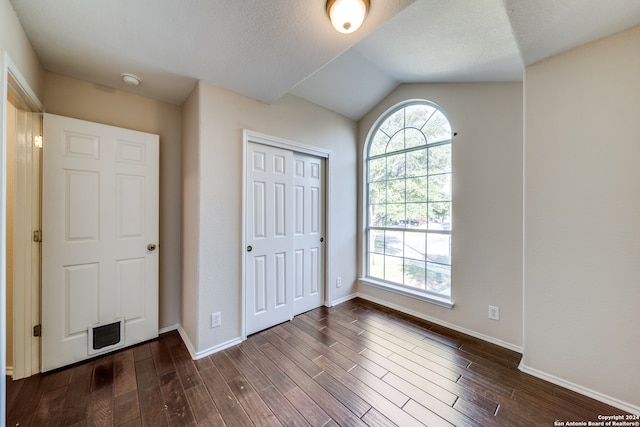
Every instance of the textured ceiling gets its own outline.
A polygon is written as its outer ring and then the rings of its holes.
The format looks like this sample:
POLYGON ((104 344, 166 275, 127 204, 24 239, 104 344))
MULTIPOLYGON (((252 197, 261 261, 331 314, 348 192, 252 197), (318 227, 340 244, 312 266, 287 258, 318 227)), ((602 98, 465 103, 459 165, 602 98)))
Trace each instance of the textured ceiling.
POLYGON ((105 86, 127 90, 180 106, 199 79, 269 104, 289 92, 357 120, 402 82, 521 81, 524 66, 596 39, 640 24, 640 0, 371 0, 370 12, 362 28, 349 36, 333 30, 326 16, 324 0, 191 0, 184 2, 169 0, 10 0, 45 69, 105 86), (119 78, 124 71, 142 77, 143 84, 134 88, 125 86, 119 78))

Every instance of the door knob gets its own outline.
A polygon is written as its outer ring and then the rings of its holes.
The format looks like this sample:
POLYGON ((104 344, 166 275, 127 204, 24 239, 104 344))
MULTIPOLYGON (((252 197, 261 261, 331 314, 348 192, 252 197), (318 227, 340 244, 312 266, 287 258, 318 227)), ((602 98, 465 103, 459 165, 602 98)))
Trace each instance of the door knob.
POLYGON ((251 252, 253 248, 251 247, 253 246, 247 246, 247 251, 250 252, 251 252))
POLYGON ((154 251, 156 249, 156 245, 152 243, 147 245, 147 250, 150 251, 154 251))

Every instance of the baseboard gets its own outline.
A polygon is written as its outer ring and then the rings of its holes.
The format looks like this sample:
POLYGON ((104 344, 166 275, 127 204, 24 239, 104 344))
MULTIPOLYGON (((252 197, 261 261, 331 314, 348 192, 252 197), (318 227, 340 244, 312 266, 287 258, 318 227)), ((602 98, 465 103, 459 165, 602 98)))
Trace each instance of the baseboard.
MULTIPOLYGON (((226 349, 243 342, 241 337, 236 338, 199 352, 195 350, 195 346, 191 342, 187 334, 183 329, 181 324, 177 324, 162 329, 158 333, 163 333, 175 330, 177 330, 186 346, 193 360, 197 360, 226 349)), ((329 306, 334 306, 358 297, 358 293, 355 293, 326 304, 329 306)))
POLYGON ((573 391, 620 409, 623 411, 640 416, 640 407, 622 401, 576 384, 570 382, 557 377, 527 366, 522 361, 519 366, 519 370, 525 373, 573 391))
POLYGON ((241 337, 235 338, 226 342, 220 344, 198 352, 193 345, 181 325, 178 325, 177 329, 185 344, 193 360, 197 360, 224 350, 233 346, 239 344, 243 341, 241 337))
POLYGON ((12 377, 13 375, 13 366, 7 366, 5 370, 5 376, 9 376, 12 377))
POLYGON ((358 297, 359 295, 356 293, 354 293, 330 302, 326 305, 330 307, 331 307, 345 302, 358 297))
POLYGON ((499 346, 523 354, 523 348, 519 346, 468 329, 446 322, 434 317, 428 316, 422 313, 411 310, 405 307, 393 304, 387 301, 364 294, 360 293, 357 296, 361 298, 375 303, 398 311, 421 319, 465 334, 499 346))
POLYGON ((159 329, 158 333, 161 334, 173 331, 179 330, 180 326, 179 324, 175 324, 173 325, 172 325, 159 329))

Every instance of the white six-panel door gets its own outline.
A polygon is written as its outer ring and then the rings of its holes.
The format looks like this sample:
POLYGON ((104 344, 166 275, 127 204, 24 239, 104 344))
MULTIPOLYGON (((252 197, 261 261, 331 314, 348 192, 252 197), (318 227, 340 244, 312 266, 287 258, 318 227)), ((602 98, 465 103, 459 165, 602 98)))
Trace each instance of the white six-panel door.
POLYGON ((246 250, 245 263, 245 326, 246 334, 254 333, 291 319, 295 315, 322 305, 324 280, 324 252, 321 243, 324 217, 323 160, 314 157, 296 154, 289 150, 248 142, 245 168, 247 176, 246 182, 245 221, 246 250))
POLYGON ((291 219, 293 204, 293 154, 289 151, 249 142, 246 168, 248 177, 247 185, 246 218, 247 235, 246 260, 246 311, 247 315, 246 332, 250 334, 288 320, 292 317, 293 285, 292 257, 293 241, 293 223, 291 219))
POLYGON ((324 234, 324 163, 323 159, 312 156, 295 153, 294 160, 294 232, 294 315, 302 313, 321 306, 324 298, 324 252, 323 248, 324 234))
POLYGON ((124 345, 130 345, 156 337, 158 333, 158 250, 151 245, 158 245, 159 155, 159 138, 155 135, 58 116, 44 114, 43 183, 43 259, 42 282, 42 372, 89 358, 87 327, 124 318, 124 345))

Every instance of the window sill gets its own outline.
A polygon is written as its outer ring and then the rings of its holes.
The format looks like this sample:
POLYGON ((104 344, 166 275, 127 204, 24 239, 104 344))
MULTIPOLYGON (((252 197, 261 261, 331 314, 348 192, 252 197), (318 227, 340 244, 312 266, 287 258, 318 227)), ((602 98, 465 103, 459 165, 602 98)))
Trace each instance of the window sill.
POLYGON ((441 297, 436 295, 413 291, 409 289, 381 281, 369 278, 359 278, 360 283, 398 294, 434 304, 445 308, 452 309, 455 303, 446 297, 441 297))

